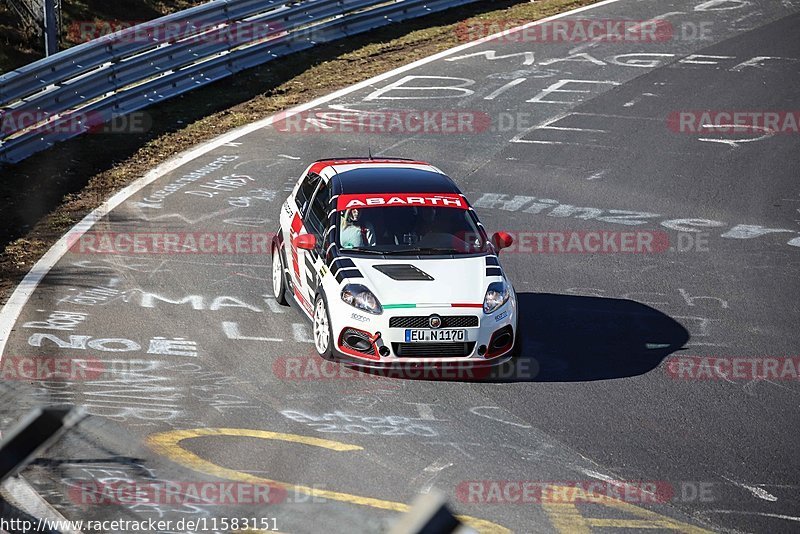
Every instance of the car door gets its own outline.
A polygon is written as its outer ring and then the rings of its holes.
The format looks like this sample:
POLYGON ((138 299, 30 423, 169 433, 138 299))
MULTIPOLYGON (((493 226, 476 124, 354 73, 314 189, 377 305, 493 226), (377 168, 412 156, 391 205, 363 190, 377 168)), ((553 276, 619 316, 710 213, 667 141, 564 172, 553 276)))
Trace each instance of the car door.
POLYGON ((316 247, 312 250, 304 250, 300 251, 302 266, 305 278, 303 286, 305 290, 304 295, 312 304, 319 283, 320 271, 324 261, 325 234, 328 223, 329 202, 331 196, 330 183, 325 183, 321 180, 303 220, 306 232, 313 234, 316 239, 316 247))
POLYGON ((298 235, 308 232, 305 223, 305 219, 311 205, 315 192, 323 181, 318 174, 309 172, 294 189, 287 202, 286 218, 282 215, 281 228, 283 233, 284 252, 294 291, 294 295, 304 308, 311 314, 311 304, 308 300, 308 284, 306 275, 304 251, 295 247, 293 241, 298 235))

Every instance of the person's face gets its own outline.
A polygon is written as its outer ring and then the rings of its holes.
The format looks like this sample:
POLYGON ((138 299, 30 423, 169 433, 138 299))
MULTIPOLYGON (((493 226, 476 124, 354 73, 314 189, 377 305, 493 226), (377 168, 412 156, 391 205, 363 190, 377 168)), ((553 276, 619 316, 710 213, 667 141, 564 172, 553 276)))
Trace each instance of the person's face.
POLYGON ((355 222, 359 221, 360 213, 358 209, 352 209, 350 216, 351 221, 355 222))

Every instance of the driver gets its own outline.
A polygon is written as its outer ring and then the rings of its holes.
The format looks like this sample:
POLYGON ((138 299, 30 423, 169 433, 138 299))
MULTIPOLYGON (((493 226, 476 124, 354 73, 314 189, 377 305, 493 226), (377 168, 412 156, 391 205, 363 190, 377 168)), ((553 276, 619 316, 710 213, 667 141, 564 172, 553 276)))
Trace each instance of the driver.
POLYGON ((354 208, 344 211, 340 227, 340 243, 343 248, 362 248, 368 246, 375 246, 376 243, 374 227, 369 221, 364 221, 361 214, 361 210, 354 208))
POLYGON ((426 207, 426 208, 419 209, 415 220, 415 233, 421 238, 434 231, 437 212, 435 208, 426 207))

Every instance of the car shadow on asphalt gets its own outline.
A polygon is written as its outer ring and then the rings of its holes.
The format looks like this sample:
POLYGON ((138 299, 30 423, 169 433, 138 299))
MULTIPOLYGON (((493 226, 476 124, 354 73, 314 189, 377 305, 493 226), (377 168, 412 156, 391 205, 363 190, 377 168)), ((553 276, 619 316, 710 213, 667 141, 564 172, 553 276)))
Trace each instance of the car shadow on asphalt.
POLYGON ((519 315, 518 330, 521 337, 520 353, 517 357, 496 367, 480 368, 465 366, 449 366, 444 369, 422 372, 416 369, 386 370, 372 373, 382 376, 407 380, 496 383, 533 382, 572 382, 605 380, 642 375, 658 367, 664 358, 683 347, 690 337, 688 331, 671 317, 651 307, 633 300, 571 295, 526 292, 517 294, 519 315))
POLYGON ((522 342, 520 354, 516 359, 501 367, 484 381, 511 382, 527 381, 546 382, 566 382, 604 380, 641 375, 655 369, 667 356, 683 347, 690 337, 688 331, 671 317, 649 306, 632 300, 544 293, 518 293, 519 315, 518 329, 522 342))

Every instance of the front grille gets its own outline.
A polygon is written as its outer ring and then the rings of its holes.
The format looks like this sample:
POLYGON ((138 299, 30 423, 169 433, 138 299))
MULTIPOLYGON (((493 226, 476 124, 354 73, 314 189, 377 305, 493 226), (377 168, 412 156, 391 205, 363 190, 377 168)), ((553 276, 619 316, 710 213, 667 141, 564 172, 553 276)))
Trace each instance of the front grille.
POLYGON ((476 342, 458 342, 456 343, 392 343, 393 353, 399 357, 418 357, 422 358, 431 357, 464 357, 470 355, 474 348, 476 342))
MULTIPOLYGON (((429 316, 400 316, 390 318, 389 326, 392 328, 430 328, 429 321, 429 316)), ((468 316, 441 316, 442 322, 441 328, 460 328, 475 327, 479 326, 479 318, 476 316, 468 316)))

